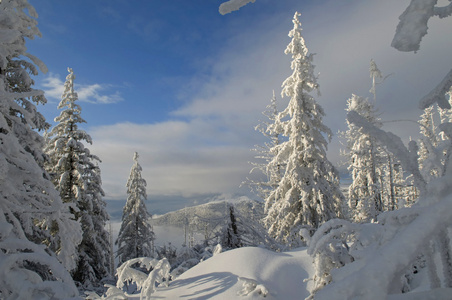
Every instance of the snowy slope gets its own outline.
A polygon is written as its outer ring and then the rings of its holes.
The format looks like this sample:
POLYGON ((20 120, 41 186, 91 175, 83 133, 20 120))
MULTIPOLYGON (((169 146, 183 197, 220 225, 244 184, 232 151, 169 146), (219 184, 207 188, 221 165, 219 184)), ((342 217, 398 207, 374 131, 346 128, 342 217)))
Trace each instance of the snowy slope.
POLYGON ((203 262, 189 270, 170 283, 169 287, 158 288, 156 293, 152 295, 153 299, 232 299, 240 298, 249 299, 263 299, 261 295, 251 292, 248 296, 242 297, 238 294, 243 290, 243 282, 238 277, 243 277, 254 280, 265 287, 269 293, 265 299, 303 299, 309 296, 308 287, 311 283, 303 281, 313 274, 312 258, 306 253, 306 249, 302 248, 290 252, 276 253, 261 248, 247 247, 221 253, 203 262))

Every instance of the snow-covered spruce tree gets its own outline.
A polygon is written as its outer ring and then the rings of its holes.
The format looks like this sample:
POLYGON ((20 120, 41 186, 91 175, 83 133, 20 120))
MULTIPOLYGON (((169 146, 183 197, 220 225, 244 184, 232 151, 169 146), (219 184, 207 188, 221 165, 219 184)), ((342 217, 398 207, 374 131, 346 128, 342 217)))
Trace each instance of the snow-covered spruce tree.
MULTIPOLYGON (((350 171, 352 181, 348 189, 348 196, 351 219, 360 222, 367 222, 372 220, 376 220, 376 216, 383 210, 381 178, 382 169, 383 153, 382 149, 377 143, 375 139, 368 135, 362 133, 362 129, 347 121, 348 130, 341 134, 346 140, 347 151, 343 153, 347 158, 348 162, 348 170, 350 171)), ((347 106, 346 111, 355 111, 377 127, 381 127, 381 123, 375 112, 373 104, 367 99, 353 94, 347 101, 347 106)))
POLYGON ((91 160, 85 165, 83 177, 85 180, 87 189, 84 195, 77 204, 80 214, 80 221, 82 225, 83 235, 82 241, 78 249, 79 253, 79 259, 77 267, 73 274, 74 280, 82 283, 85 287, 94 286, 103 286, 101 280, 113 275, 111 272, 114 261, 111 260, 112 254, 112 248, 110 234, 106 229, 106 223, 109 218, 106 208, 106 204, 103 199, 104 193, 101 187, 101 179, 100 168, 91 160))
POLYGON ((90 153, 89 149, 85 147, 83 142, 91 144, 92 140, 89 134, 79 128, 79 124, 86 122, 81 116, 81 107, 75 102, 79 99, 74 89, 74 82, 75 76, 71 68, 66 79, 61 101, 57 108, 63 109, 55 121, 58 122, 46 136, 46 143, 45 151, 50 160, 45 164, 55 186, 64 202, 72 205, 73 218, 80 221, 83 233, 83 239, 77 249, 77 266, 72 272, 74 280, 81 283, 84 287, 99 286, 102 279, 110 275, 110 244, 109 235, 105 227, 107 221, 109 217, 106 211, 106 205, 102 198, 104 193, 101 187, 101 181, 100 170, 97 164, 101 160, 96 156, 90 153))
MULTIPOLYGON (((264 214, 259 212, 262 210, 259 203, 257 206, 255 201, 250 201, 244 206, 239 206, 236 204, 229 203, 228 206, 233 206, 234 208, 231 215, 230 209, 227 210, 226 216, 228 220, 227 225, 223 227, 223 232, 227 227, 230 233, 229 236, 233 238, 234 234, 242 247, 263 247, 269 249, 281 251, 287 247, 279 243, 269 235, 267 230, 263 223, 263 218, 264 214)), ((223 248, 225 248, 223 244, 223 248)))
POLYGON ((295 13, 293 20, 294 27, 288 35, 293 38, 284 53, 292 55, 291 67, 294 73, 282 83, 282 96, 288 96, 290 100, 288 106, 279 116, 275 123, 268 130, 269 134, 280 132, 289 139, 272 148, 271 152, 277 154, 269 164, 269 169, 281 165, 285 165, 285 172, 277 188, 270 193, 266 200, 266 212, 265 223, 270 235, 282 242, 294 247, 301 243, 300 230, 304 227, 315 229, 327 220, 340 216, 344 197, 340 191, 337 171, 326 156, 327 140, 324 135, 331 139, 331 130, 323 124, 322 119, 324 115, 323 109, 308 92, 319 89, 314 73, 313 54, 309 54, 301 33, 301 24, 298 19, 299 13, 295 13))
POLYGON ((144 202, 147 198, 146 191, 146 181, 141 176, 142 168, 138 162, 138 153, 135 152, 133 157, 134 163, 131 169, 127 185, 127 199, 124 209, 123 207, 122 223, 116 243, 118 246, 117 256, 119 257, 119 265, 130 259, 141 257, 149 257, 153 255, 153 242, 155 238, 152 226, 149 222, 151 218, 150 214, 147 210, 144 202))
POLYGON ((239 248, 243 246, 241 239, 241 233, 238 227, 234 210, 234 206, 231 204, 227 205, 227 209, 228 219, 226 226, 220 231, 219 238, 219 242, 223 249, 234 249, 239 248))
MULTIPOLYGON (((62 99, 58 105, 58 109, 63 109, 58 117, 54 118, 57 123, 50 132, 46 133, 46 144, 45 149, 50 161, 46 164, 46 168, 51 176, 56 188, 60 193, 62 200, 66 203, 73 203, 75 205, 82 197, 87 188, 82 177, 84 167, 89 159, 89 151, 83 146, 82 140, 91 143, 91 137, 83 130, 79 129, 79 124, 86 122, 81 116, 81 107, 76 103, 78 96, 74 89, 74 82, 75 76, 72 69, 68 68, 69 75, 66 78, 62 99)), ((80 216, 79 213, 76 209, 72 212, 77 220, 80 216)))
POLYGON ((41 166, 44 156, 41 151, 42 139, 35 130, 45 130, 48 125, 43 117, 36 109, 36 104, 44 104, 46 100, 42 91, 31 88, 34 83, 30 76, 38 73, 37 66, 45 73, 47 68, 40 60, 26 52, 25 38, 32 39, 41 34, 36 26, 37 15, 33 7, 25 0, 0 1, 0 29, 2 33, 0 41, 0 257, 0 299, 48 299, 77 297, 78 292, 65 267, 71 269, 74 265, 75 248, 72 244, 80 242, 81 237, 79 224, 70 219, 68 207, 64 205, 46 173, 41 166), (55 251, 62 264, 55 257, 51 249, 55 251))
POLYGON ((251 190, 257 194, 262 199, 267 199, 270 192, 278 186, 284 171, 284 166, 280 165, 269 165, 269 162, 277 155, 270 150, 277 149, 274 147, 280 144, 280 136, 281 132, 274 132, 268 133, 268 127, 275 123, 279 115, 277 108, 276 96, 273 90, 273 96, 269 105, 267 105, 267 110, 263 112, 263 115, 267 117, 269 121, 264 121, 255 127, 255 130, 257 130, 270 140, 262 145, 256 145, 253 151, 258 154, 255 158, 260 161, 256 163, 252 162, 253 167, 250 172, 251 173, 258 171, 260 176, 264 175, 266 179, 256 180, 248 179, 243 183, 250 186, 251 190))

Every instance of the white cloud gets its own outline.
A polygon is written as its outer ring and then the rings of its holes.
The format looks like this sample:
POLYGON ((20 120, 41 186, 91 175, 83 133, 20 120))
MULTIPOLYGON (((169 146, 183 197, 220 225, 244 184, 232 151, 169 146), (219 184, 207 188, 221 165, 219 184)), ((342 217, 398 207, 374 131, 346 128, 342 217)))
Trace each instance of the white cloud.
MULTIPOLYGON (((78 100, 85 102, 101 104, 105 104, 116 103, 122 101, 123 99, 119 92, 117 91, 111 94, 105 93, 107 91, 111 89, 111 86, 104 84, 100 84, 96 83, 92 84, 81 84, 75 83, 74 88, 78 95, 78 100)), ((60 79, 58 75, 50 73, 43 81, 42 85, 45 92, 46 97, 60 100, 62 94, 64 90, 64 81, 60 79)))
POLYGON ((139 161, 143 168, 143 176, 148 182, 148 195, 175 195, 192 196, 198 194, 220 193, 224 191, 235 192, 244 178, 239 174, 245 174, 250 170, 245 161, 252 159, 249 148, 245 147, 238 142, 226 144, 217 128, 208 123, 190 122, 177 122, 169 121, 163 123, 142 125, 127 123, 97 127, 90 132, 94 142, 90 148, 91 152, 99 156, 102 160, 101 168, 104 188, 108 199, 125 199, 125 186, 132 163, 133 152, 137 151, 140 156, 139 161))

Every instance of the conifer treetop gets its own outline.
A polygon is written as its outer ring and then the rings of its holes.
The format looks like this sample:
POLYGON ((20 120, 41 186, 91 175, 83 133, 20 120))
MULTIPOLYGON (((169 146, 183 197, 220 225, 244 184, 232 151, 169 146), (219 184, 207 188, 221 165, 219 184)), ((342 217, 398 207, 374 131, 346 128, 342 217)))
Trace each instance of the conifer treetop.
MULTIPOLYGON (((74 90, 74 83, 75 75, 72 68, 68 68, 69 73, 66 77, 66 80, 64 84, 64 90, 62 94, 62 99, 58 105, 58 109, 62 109, 66 107, 67 109, 63 110, 58 117, 55 118, 55 122, 59 122, 71 126, 71 128, 66 130, 75 131, 77 128, 76 124, 85 123, 87 122, 81 117, 81 106, 75 103, 78 99, 78 94, 74 90)), ((91 144, 91 139, 87 137, 87 142, 91 144)))
POLYGON ((147 200, 146 188, 147 184, 145 179, 143 179, 141 174, 142 168, 138 161, 139 156, 137 152, 134 152, 133 160, 134 162, 130 172, 130 176, 126 186, 128 189, 127 193, 129 194, 129 198, 134 202, 141 200, 147 200))
POLYGON ((304 39, 301 33, 302 29, 301 23, 299 20, 300 15, 301 17, 301 13, 295 12, 294 16, 292 21, 294 25, 294 28, 289 32, 288 36, 294 39, 290 42, 285 51, 285 54, 289 54, 289 53, 293 54, 294 59, 296 54, 302 54, 303 56, 307 56, 308 52, 304 39))
POLYGON ((79 98, 77 94, 74 90, 74 85, 75 75, 73 71, 73 69, 68 67, 67 69, 69 73, 66 77, 66 81, 64 85, 64 91, 62 95, 62 100, 59 105, 59 109, 63 107, 63 106, 75 101, 79 98))
POLYGON ((291 68, 293 71, 292 75, 285 80, 282 85, 282 91, 281 96, 296 97, 298 93, 304 90, 308 92, 315 90, 319 91, 319 86, 317 82, 317 78, 314 74, 314 66, 312 63, 314 54, 310 54, 303 38, 302 33, 301 23, 298 18, 302 15, 296 11, 292 21, 294 25, 293 29, 289 32, 288 36, 292 38, 291 42, 288 45, 285 50, 286 55, 292 54, 291 68), (298 86, 299 83, 302 86, 298 86))

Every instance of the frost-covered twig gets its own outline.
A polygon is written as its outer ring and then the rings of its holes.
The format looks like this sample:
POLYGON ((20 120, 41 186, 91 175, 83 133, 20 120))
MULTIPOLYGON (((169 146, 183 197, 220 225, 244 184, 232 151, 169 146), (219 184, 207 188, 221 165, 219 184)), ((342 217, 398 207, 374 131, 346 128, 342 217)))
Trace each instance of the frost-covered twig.
POLYGON ((307 298, 311 300, 314 294, 315 294, 332 280, 332 270, 338 268, 342 267, 346 264, 351 262, 355 259, 350 254, 350 249, 348 245, 349 239, 359 231, 360 226, 341 219, 333 219, 325 223, 318 229, 309 242, 308 253, 313 257, 315 269, 315 273, 312 279, 314 283, 313 289, 311 291, 311 297, 307 298))

